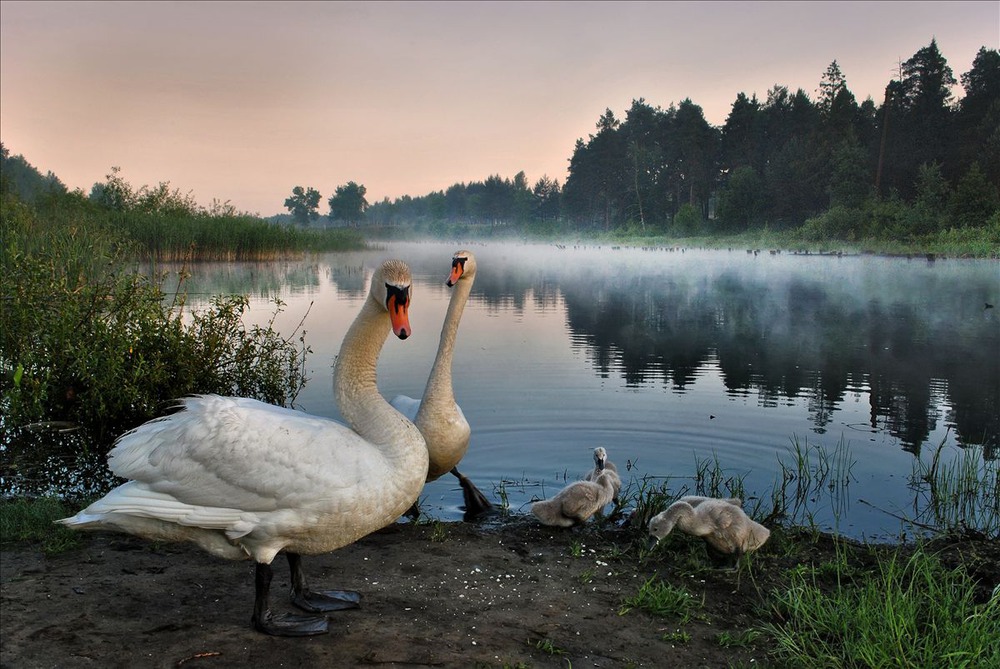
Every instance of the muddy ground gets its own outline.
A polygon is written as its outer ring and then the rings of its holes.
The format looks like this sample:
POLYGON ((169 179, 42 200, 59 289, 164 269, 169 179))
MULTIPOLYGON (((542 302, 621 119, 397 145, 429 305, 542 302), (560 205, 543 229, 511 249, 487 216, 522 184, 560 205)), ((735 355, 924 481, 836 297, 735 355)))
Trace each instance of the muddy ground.
MULTIPOLYGON (((304 638, 274 638, 254 632, 249 625, 253 592, 253 564, 229 562, 212 557, 191 546, 154 544, 122 535, 86 534, 80 548, 46 557, 35 544, 7 545, 0 554, 0 668, 13 669, 44 667, 184 667, 188 669, 235 667, 688 667, 768 666, 765 636, 740 646, 724 641, 774 618, 766 596, 787 569, 799 562, 822 564, 835 558, 834 540, 776 532, 747 569, 715 569, 699 540, 672 535, 652 555, 643 555, 635 533, 609 524, 570 529, 546 528, 524 517, 486 524, 400 522, 334 553, 303 559, 312 585, 360 590, 363 596, 361 609, 330 614, 330 634, 304 638), (689 591, 698 603, 689 622, 634 609, 622 615, 622 604, 654 575, 689 591)), ((1000 550, 988 541, 975 557, 984 582, 1000 579, 1000 550)), ((292 610, 285 596, 289 586, 287 567, 279 557, 273 589, 275 612, 292 610)), ((851 544, 852 562, 873 563, 871 549, 851 544)), ((960 559, 961 550, 945 547, 960 559)))

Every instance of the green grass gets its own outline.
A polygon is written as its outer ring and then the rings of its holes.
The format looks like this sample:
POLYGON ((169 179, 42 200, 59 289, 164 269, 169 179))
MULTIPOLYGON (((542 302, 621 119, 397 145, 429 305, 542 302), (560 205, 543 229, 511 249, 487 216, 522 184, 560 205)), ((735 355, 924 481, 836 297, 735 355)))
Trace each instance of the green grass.
POLYGON ((673 632, 667 632, 661 635, 661 640, 667 643, 682 645, 690 643, 692 637, 690 633, 681 630, 677 630, 673 632))
POLYGON ((762 637, 762 633, 758 630, 751 629, 733 633, 726 631, 720 633, 716 635, 716 640, 719 645, 726 648, 745 647, 749 647, 762 637))
POLYGON ((549 638, 545 638, 537 641, 534 645, 535 648, 544 652, 550 655, 564 655, 566 651, 558 646, 549 638))
MULTIPOLYGON (((760 229, 737 234, 724 234, 684 237, 650 234, 641 236, 636 229, 621 230, 601 235, 587 234, 575 235, 581 238, 633 246, 652 246, 727 249, 783 250, 791 252, 865 254, 900 256, 934 254, 938 256, 992 258, 1000 257, 1000 240, 996 226, 988 224, 982 227, 946 230, 905 241, 885 238, 869 238, 852 240, 832 239, 813 240, 806 238, 799 230, 782 230, 760 229)), ((576 237, 570 231, 565 237, 576 237)))
POLYGON ((22 542, 41 542, 43 551, 49 554, 59 553, 77 547, 80 542, 80 535, 53 522, 57 520, 74 514, 68 505, 57 499, 51 498, 40 498, 36 499, 18 499, 0 502, 0 543, 7 544, 22 542))
POLYGON ((634 597, 624 599, 619 610, 619 615, 624 615, 635 609, 647 611, 655 616, 677 618, 682 623, 688 622, 695 611, 703 606, 703 601, 698 600, 687 590, 665 582, 654 576, 641 585, 638 592, 634 597))
POLYGON ((794 667, 924 667, 947 666, 955 669, 1000 666, 1000 588, 996 589, 989 603, 977 606, 973 601, 974 584, 962 569, 946 570, 935 556, 919 549, 908 558, 895 551, 879 560, 876 573, 858 582, 840 576, 832 587, 820 584, 814 574, 791 571, 789 584, 772 595, 772 612, 779 622, 766 625, 763 629, 773 640, 771 646, 774 656, 784 665, 794 667))

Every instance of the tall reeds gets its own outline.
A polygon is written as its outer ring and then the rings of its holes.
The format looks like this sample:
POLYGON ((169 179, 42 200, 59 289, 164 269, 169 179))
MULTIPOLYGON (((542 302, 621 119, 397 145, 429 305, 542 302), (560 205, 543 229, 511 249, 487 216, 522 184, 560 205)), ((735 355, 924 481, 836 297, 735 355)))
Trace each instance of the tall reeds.
POLYGON ((234 215, 215 216, 182 214, 132 212, 118 215, 117 224, 127 238, 134 240, 139 254, 146 258, 162 262, 189 260, 220 261, 264 261, 297 256, 310 252, 335 251, 364 248, 365 242, 357 231, 343 228, 322 228, 310 229, 279 225, 259 218, 234 215))
POLYGON ((950 532, 977 532, 993 539, 1000 539, 1000 461, 986 459, 982 449, 970 446, 946 455, 946 442, 942 440, 928 463, 920 457, 914 460, 910 484, 915 493, 914 502, 915 521, 923 525, 950 532))

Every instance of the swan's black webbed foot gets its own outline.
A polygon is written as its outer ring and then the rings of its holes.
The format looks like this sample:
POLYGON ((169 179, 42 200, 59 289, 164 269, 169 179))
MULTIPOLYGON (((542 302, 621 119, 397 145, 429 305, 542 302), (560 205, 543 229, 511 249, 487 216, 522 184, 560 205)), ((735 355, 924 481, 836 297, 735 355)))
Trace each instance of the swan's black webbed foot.
POLYGON ((269 564, 257 563, 255 575, 255 598, 254 609, 251 621, 252 626, 260 632, 276 636, 307 636, 326 633, 328 629, 328 621, 323 617, 306 616, 291 614, 273 615, 269 606, 269 593, 273 572, 269 564))
POLYGON ((452 468, 451 473, 457 477, 463 492, 465 511, 462 519, 467 522, 471 522, 484 516, 496 514, 498 512, 496 508, 474 484, 472 481, 458 471, 457 468, 452 468))
POLYGON ((256 630, 274 636, 307 636, 328 633, 328 621, 323 617, 319 617, 290 614, 273 615, 270 610, 266 610, 259 616, 255 613, 252 619, 252 624, 256 630))
POLYGON ((301 556, 295 553, 286 553, 291 575, 292 587, 291 600, 293 604, 299 608, 312 613, 320 613, 359 608, 361 596, 358 592, 334 590, 324 591, 312 591, 307 586, 305 576, 301 566, 301 556))
POLYGON ((319 592, 306 590, 301 592, 292 592, 291 601, 297 608, 313 613, 320 613, 359 608, 361 596, 358 592, 350 591, 327 591, 319 592))

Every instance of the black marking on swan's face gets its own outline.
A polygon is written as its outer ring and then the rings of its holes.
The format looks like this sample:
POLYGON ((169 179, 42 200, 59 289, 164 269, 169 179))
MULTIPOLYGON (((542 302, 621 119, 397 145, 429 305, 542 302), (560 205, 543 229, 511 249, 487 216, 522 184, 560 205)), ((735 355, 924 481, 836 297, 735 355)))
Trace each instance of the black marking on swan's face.
POLYGON ((452 271, 446 283, 447 286, 451 287, 455 285, 465 272, 465 265, 468 258, 464 256, 454 256, 452 260, 452 271))
POLYGON ((386 304, 389 309, 393 304, 397 310, 406 308, 408 304, 409 298, 410 286, 400 287, 386 283, 386 304))
POLYGON ((397 317, 401 317, 407 325, 400 330, 397 335, 401 339, 406 339, 409 335, 408 326, 407 311, 410 298, 410 285, 400 287, 392 284, 386 283, 386 308, 395 323, 397 317))

